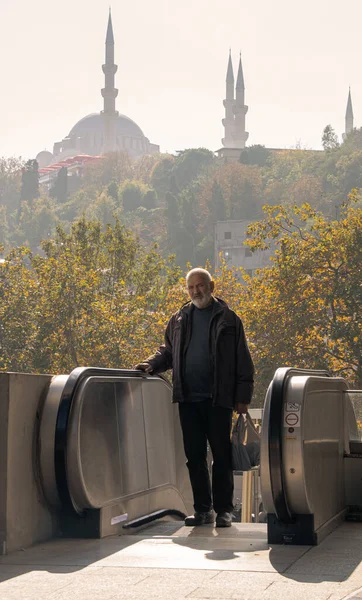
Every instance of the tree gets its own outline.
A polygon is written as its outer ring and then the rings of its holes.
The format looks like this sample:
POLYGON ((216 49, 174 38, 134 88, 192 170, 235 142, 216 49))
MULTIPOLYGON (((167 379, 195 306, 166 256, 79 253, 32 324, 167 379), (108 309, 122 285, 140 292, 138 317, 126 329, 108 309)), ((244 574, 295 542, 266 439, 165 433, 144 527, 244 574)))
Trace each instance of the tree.
POLYGON ((117 206, 115 200, 105 192, 102 192, 98 197, 88 208, 85 213, 87 218, 91 221, 99 221, 103 225, 114 224, 115 220, 115 216, 117 212, 117 206))
POLYGON ((93 364, 106 367, 129 368, 151 352, 162 339, 164 325, 169 316, 167 308, 171 289, 179 279, 181 273, 173 264, 163 259, 155 247, 146 253, 133 235, 117 221, 103 230, 99 222, 90 222, 83 218, 73 224, 69 233, 59 226, 54 238, 42 242, 42 256, 33 254, 26 248, 15 249, 8 253, 1 272, 0 287, 0 368, 21 371, 64 373, 81 364, 93 364))
POLYGON ((348 153, 362 150, 362 128, 354 128, 350 133, 345 136, 342 144, 340 148, 342 153, 348 153))
POLYGON ((217 221, 222 221, 226 219, 226 210, 224 194, 220 185, 215 178, 211 190, 211 195, 209 207, 210 213, 210 219, 213 226, 217 221))
POLYGON ((170 191, 170 178, 172 169, 175 162, 175 157, 171 155, 166 154, 161 156, 160 160, 155 164, 151 172, 150 177, 150 183, 152 187, 156 192, 161 202, 165 202, 165 198, 166 192, 170 191))
POLYGON ((0 158, 0 205, 6 206, 8 213, 17 208, 21 189, 22 171, 25 163, 19 158, 11 157, 13 158, 0 158))
POLYGON ((212 152, 204 148, 199 148, 197 149, 188 149, 180 152, 172 168, 172 174, 175 178, 176 184, 180 191, 187 187, 208 167, 212 165, 215 161, 215 157, 212 152))
POLYGON ((322 144, 323 148, 325 151, 329 151, 337 149, 339 147, 339 143, 338 138, 334 130, 331 125, 327 125, 324 129, 323 131, 322 140, 322 144))
POLYGON ((124 152, 110 152, 105 155, 99 160, 87 164, 84 168, 82 182, 82 187, 92 189, 96 195, 102 192, 105 186, 107 186, 114 181, 119 185, 122 182, 131 177, 132 169, 131 164, 131 160, 128 154, 124 152))
POLYGON ((260 376, 266 386, 276 368, 280 366, 293 366, 327 369, 334 374, 346 377, 355 386, 362 387, 362 321, 360 317, 362 308, 361 276, 362 272, 362 210, 355 205, 352 197, 350 205, 343 210, 340 220, 331 221, 306 204, 301 207, 266 207, 266 219, 251 226, 249 246, 253 249, 264 249, 272 243, 278 244, 273 265, 261 271, 249 281, 240 303, 254 346, 254 354, 260 376))
POLYGON ((182 232, 181 234, 184 241, 182 248, 183 252, 177 256, 178 263, 183 265, 189 262, 195 263, 196 254, 195 253, 199 237, 197 225, 196 206, 195 197, 190 190, 185 191, 181 194, 180 203, 180 211, 182 232))
POLYGON ((140 182, 127 180, 120 186, 119 194, 122 199, 124 212, 135 211, 138 207, 142 205, 143 198, 147 190, 146 186, 140 182))
POLYGON ((215 172, 214 176, 220 186, 225 202, 225 211, 227 219, 253 219, 257 217, 261 210, 262 188, 262 181, 260 169, 238 163, 232 163, 226 165, 221 169, 215 172))
POLYGON ((242 164, 252 165, 256 165, 261 167, 265 166, 271 154, 270 150, 266 149, 263 145, 256 144, 246 148, 242 150, 240 155, 239 162, 242 164))
POLYGON ((0 247, 4 247, 7 245, 9 237, 9 227, 8 223, 6 207, 0 205, 0 247))
POLYGON ((154 189, 149 189, 144 196, 142 202, 143 206, 147 209, 153 209, 156 207, 157 203, 157 195, 154 189))
POLYGON ((50 190, 49 195, 57 200, 58 203, 66 203, 68 196, 68 170, 66 167, 62 167, 59 171, 56 178, 54 183, 50 190))
POLYGON ((39 197, 39 179, 38 164, 35 159, 31 159, 26 162, 22 170, 21 199, 22 200, 32 201, 35 198, 39 197))
POLYGON ((57 220, 55 209, 54 202, 51 198, 45 196, 35 199, 31 202, 25 201, 22 204, 18 228, 14 233, 13 237, 14 241, 20 244, 24 241, 32 250, 36 250, 39 246, 42 239, 46 238, 53 233, 57 220))

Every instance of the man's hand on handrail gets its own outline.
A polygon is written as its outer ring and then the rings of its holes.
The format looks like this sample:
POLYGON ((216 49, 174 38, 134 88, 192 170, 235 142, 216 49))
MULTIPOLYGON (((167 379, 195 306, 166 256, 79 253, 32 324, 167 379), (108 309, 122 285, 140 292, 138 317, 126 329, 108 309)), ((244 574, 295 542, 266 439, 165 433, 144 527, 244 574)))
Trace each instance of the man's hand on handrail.
POLYGON ((139 370, 145 372, 146 374, 150 374, 152 373, 152 369, 151 365, 147 362, 142 362, 135 365, 134 369, 137 370, 139 370))

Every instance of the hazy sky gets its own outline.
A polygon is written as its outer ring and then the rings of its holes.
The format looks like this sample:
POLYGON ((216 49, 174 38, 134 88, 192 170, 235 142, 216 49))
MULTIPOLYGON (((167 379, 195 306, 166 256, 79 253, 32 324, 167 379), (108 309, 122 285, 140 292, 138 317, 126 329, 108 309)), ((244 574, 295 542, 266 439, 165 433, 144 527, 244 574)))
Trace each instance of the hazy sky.
MULTIPOLYGON (((132 0, 120 0, 111 6, 115 39, 116 85, 119 90, 116 109, 135 120, 152 142, 160 144, 162 152, 201 146, 215 150, 221 146, 223 107, 228 50, 231 46, 236 71, 239 51, 242 51, 248 113, 246 121, 250 144, 260 143, 270 147, 293 147, 298 143, 306 147, 319 148, 323 127, 330 122, 338 134, 342 134, 349 84, 351 88, 356 127, 362 125, 362 101, 361 38, 362 0, 132 0)), ((104 47, 109 0, 32 0, 0 0, 0 59, 1 69, 0 124, 0 156, 34 157, 41 149, 52 150, 53 143, 62 139, 79 119, 102 108, 101 88, 104 81, 101 66, 104 61, 104 47)))

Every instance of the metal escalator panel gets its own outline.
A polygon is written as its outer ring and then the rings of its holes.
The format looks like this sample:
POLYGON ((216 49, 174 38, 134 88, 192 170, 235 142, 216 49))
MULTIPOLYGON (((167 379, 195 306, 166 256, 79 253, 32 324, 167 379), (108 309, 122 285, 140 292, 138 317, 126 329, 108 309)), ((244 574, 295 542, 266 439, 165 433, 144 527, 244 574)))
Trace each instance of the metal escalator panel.
POLYGON ((350 489, 357 463, 349 459, 346 449, 359 442, 353 441, 356 436, 356 419, 349 400, 348 383, 342 378, 330 377, 324 372, 290 369, 278 369, 270 386, 266 397, 262 435, 261 460, 261 479, 263 503, 268 516, 268 539, 270 543, 316 544, 344 519, 351 498, 350 489), (349 463, 350 473, 346 475, 346 456, 349 463))
POLYGON ((148 479, 148 484, 150 488, 161 486, 167 482, 177 487, 177 479, 178 465, 186 463, 182 453, 181 461, 177 461, 176 448, 183 449, 179 422, 177 405, 171 403, 171 388, 164 381, 157 378, 150 378, 142 385, 144 420, 144 436, 146 444, 148 479))
MULTIPOLYGON (((264 507, 267 513, 276 515, 279 521, 286 524, 293 522, 293 508, 290 504, 286 487, 286 478, 294 473, 287 472, 287 469, 283 463, 284 459, 283 451, 288 435, 296 441, 301 427, 300 417, 298 415, 298 427, 293 427, 293 418, 285 420, 286 402, 293 402, 293 398, 287 398, 288 385, 292 377, 314 375, 322 377, 328 377, 328 373, 324 371, 314 371, 285 367, 277 370, 267 392, 264 407, 263 426, 261 440, 261 487, 264 507)), ((292 446, 289 450, 294 454, 301 449, 292 446)))
POLYGON ((67 441, 67 457, 66 462, 68 487, 73 504, 80 509, 89 508, 99 508, 119 499, 124 491, 138 491, 146 486, 147 474, 145 467, 145 448, 144 441, 140 434, 143 422, 141 381, 135 381, 132 385, 115 379, 90 376, 84 380, 74 397, 69 421, 67 441), (129 458, 127 454, 133 454, 132 444, 138 439, 138 469, 123 473, 122 466, 129 458), (128 442, 130 447, 129 452, 125 452, 128 442), (138 433, 132 436, 132 431, 138 433))
POLYGON ((176 468, 174 458, 173 411, 169 386, 161 379, 130 378, 126 377, 108 378, 93 376, 84 380, 74 399, 68 428, 67 463, 68 487, 75 507, 84 508, 99 508, 114 503, 127 496, 133 495, 163 485, 174 485, 176 468))
POLYGON ((54 377, 42 410, 39 434, 39 459, 43 491, 49 504, 62 514, 71 517, 82 514, 86 509, 98 509, 117 504, 136 518, 160 510, 186 512, 191 502, 190 487, 184 456, 177 406, 171 402, 173 388, 163 377, 152 377, 136 371, 91 368, 76 368, 70 375, 54 377))
POLYGON ((289 378, 285 391, 283 423, 282 458, 285 488, 285 492, 291 512, 295 515, 313 515, 315 530, 344 510, 344 392, 348 386, 344 379, 309 375, 296 375, 289 378))

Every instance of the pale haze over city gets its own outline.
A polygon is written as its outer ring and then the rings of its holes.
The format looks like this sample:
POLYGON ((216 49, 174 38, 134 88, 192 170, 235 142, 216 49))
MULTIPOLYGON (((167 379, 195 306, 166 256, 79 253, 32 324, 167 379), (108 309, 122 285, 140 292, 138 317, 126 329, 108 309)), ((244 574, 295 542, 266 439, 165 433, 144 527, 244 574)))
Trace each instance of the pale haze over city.
MULTIPOLYGON (((248 145, 263 144, 268 147, 290 148, 299 145, 309 148, 319 148, 323 128, 330 123, 341 137, 350 85, 356 126, 362 125, 362 88, 360 34, 362 3, 358 0, 348 0, 342 3, 335 0, 306 0, 302 3, 283 0, 247 2, 243 0, 185 0, 178 2, 171 0, 140 1, 136 2, 118 2, 111 5, 115 44, 116 86, 119 90, 116 109, 136 121, 151 141, 157 143, 163 152, 202 146, 214 150, 220 147, 223 134, 221 120, 224 116, 225 80, 229 48, 231 48, 235 72, 241 50, 245 82, 245 103, 250 107, 246 117, 246 129, 249 133, 248 145)), ((101 89, 105 83, 102 70, 109 1, 63 0, 60 4, 43 0, 2 0, 0 7, 0 41, 2 89, 0 119, 0 156, 20 156, 33 159, 40 150, 51 150, 54 142, 65 137, 73 125, 85 115, 102 109, 101 89)))

